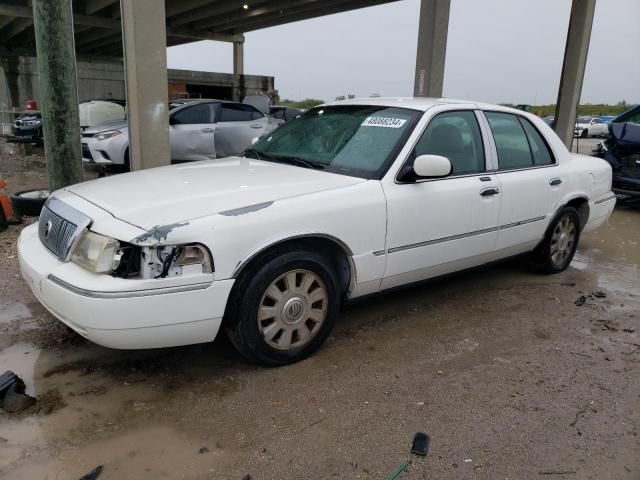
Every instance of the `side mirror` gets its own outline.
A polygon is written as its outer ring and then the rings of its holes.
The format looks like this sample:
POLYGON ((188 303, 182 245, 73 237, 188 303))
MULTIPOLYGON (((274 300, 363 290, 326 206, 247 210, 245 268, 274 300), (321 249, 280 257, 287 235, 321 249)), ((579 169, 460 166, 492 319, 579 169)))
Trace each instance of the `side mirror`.
POLYGON ((448 158, 442 156, 429 154, 427 155, 420 155, 414 160, 413 171, 416 176, 422 178, 439 178, 449 176, 452 170, 452 166, 448 158))
POLYGON ((260 137, 253 137, 251 140, 251 145, 253 145, 259 141, 260 139, 260 137))

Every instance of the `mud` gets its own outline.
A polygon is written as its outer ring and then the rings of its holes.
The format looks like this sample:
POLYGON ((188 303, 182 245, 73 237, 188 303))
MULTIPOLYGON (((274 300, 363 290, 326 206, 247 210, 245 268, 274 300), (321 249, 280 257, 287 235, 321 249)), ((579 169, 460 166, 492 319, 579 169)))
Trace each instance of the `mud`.
MULTIPOLYGON (((345 308, 328 343, 310 359, 292 366, 268 370, 245 363, 222 336, 212 344, 146 351, 114 351, 91 344, 67 329, 41 308, 20 278, 15 249, 19 226, 0 234, 0 370, 11 369, 23 377, 29 394, 37 396, 44 408, 17 416, 0 413, 0 479, 77 479, 99 465, 105 465, 100 479, 184 478, 189 479, 240 479, 249 474, 255 479, 385 478, 408 458, 413 463, 400 478, 553 478, 640 479, 640 202, 629 202, 616 208, 609 225, 583 237, 575 260, 566 272, 553 276, 534 275, 518 260, 381 296, 345 308), (408 454, 416 431, 425 431, 432 439, 426 459, 408 454), (597 289, 607 294, 603 299, 591 294, 597 289), (584 305, 573 303, 584 294, 584 305), (548 477, 552 472, 576 472, 548 477)), ((41 168, 18 173, 0 162, 0 174, 10 179, 9 188, 37 188, 41 168)))

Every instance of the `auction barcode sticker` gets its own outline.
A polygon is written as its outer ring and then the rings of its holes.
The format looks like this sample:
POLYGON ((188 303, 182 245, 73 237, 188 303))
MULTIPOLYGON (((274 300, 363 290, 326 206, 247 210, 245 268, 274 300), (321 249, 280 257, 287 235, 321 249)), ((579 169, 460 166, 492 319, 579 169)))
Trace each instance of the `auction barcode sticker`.
POLYGON ((371 126, 375 127, 396 128, 400 128, 406 123, 406 119, 402 119, 387 117, 367 117, 360 126, 371 126))

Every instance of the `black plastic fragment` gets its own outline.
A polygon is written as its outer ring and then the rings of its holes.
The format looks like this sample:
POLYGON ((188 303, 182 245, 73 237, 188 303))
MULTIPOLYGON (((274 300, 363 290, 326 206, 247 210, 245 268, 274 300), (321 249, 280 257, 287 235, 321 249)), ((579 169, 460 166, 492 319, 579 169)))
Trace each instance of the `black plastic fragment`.
POLYGON ((576 306, 580 306, 584 305, 586 301, 586 297, 584 295, 580 295, 576 300, 575 302, 574 302, 576 306))
POLYGON ((5 371, 0 377, 0 400, 3 400, 7 393, 10 387, 15 384, 14 392, 23 394, 25 391, 25 385, 23 381, 12 371, 5 371))
POLYGON ((593 297, 598 298, 606 298, 606 293, 600 290, 597 290, 592 292, 593 297))
POLYGON ((101 473, 103 469, 103 465, 98 465, 95 469, 83 476, 80 480, 94 480, 98 478, 101 473))
POLYGON ((414 436, 412 447, 411 449, 411 453, 422 456, 426 456, 428 452, 430 437, 425 433, 421 432, 417 432, 414 436))

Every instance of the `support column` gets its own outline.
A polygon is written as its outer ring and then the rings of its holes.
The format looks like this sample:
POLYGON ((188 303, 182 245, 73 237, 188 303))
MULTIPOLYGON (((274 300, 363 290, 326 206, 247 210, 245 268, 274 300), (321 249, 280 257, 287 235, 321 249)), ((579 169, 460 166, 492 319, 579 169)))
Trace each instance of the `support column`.
POLYGON ((414 96, 427 97, 441 97, 443 92, 443 86, 446 52, 450 7, 450 0, 421 0, 415 76, 414 89, 414 96))
POLYGON ((129 132, 129 155, 131 170, 137 170, 161 166, 170 164, 170 150, 168 116, 168 88, 166 54, 165 2, 154 0, 121 0, 121 10, 129 132))
POLYGON ((43 120, 43 132, 46 164, 50 192, 83 181, 83 174, 80 143, 80 133, 72 9, 71 0, 58 0, 54 2, 47 0, 33 0, 33 11, 40 92, 40 101, 43 120))
POLYGON ((595 9, 596 0, 573 0, 570 17, 564 56, 562 71, 555 112, 554 129, 569 150, 572 144, 578 107, 580 99, 586 64, 595 9))
POLYGON ((242 41, 233 41, 233 67, 234 83, 233 100, 240 103, 245 95, 244 72, 244 40, 242 41))

